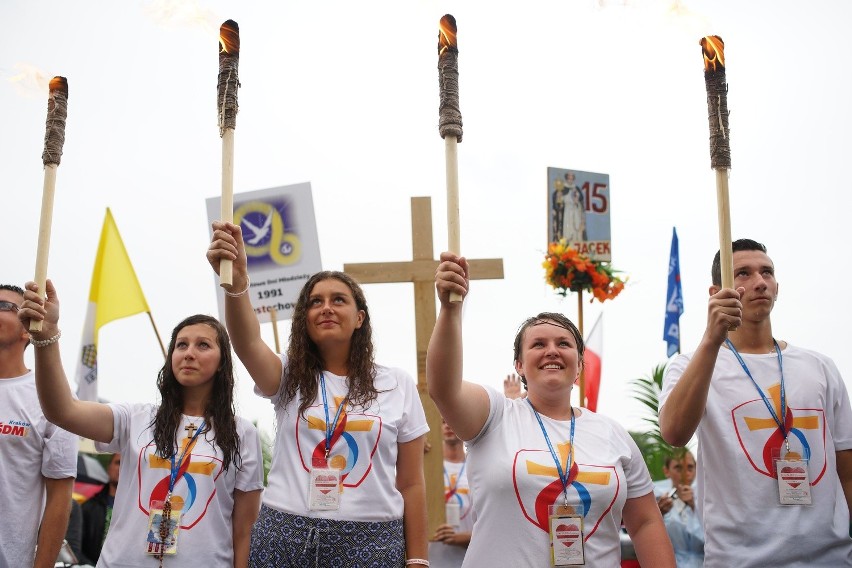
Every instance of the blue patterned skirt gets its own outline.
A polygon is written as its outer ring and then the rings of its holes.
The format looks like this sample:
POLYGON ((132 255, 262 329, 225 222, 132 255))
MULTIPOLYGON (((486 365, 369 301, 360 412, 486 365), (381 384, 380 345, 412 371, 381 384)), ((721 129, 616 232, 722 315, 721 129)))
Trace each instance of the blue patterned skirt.
POLYGON ((405 546, 402 519, 383 522, 364 522, 305 517, 286 513, 263 505, 252 531, 249 564, 253 568, 404 568, 405 546))

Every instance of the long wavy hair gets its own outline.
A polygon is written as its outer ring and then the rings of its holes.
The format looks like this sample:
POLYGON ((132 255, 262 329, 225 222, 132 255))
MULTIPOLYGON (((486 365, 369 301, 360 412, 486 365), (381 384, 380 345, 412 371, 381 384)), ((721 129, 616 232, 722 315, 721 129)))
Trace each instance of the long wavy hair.
POLYGON ((287 352, 287 365, 284 378, 284 389, 278 403, 282 406, 288 404, 298 393, 302 396, 298 414, 303 416, 309 406, 313 404, 319 392, 318 378, 325 365, 318 347, 308 334, 307 314, 311 295, 314 287, 318 282, 329 279, 335 279, 347 285, 352 293, 357 309, 364 311, 364 317, 361 327, 354 330, 351 340, 347 365, 348 387, 348 402, 354 406, 367 406, 378 397, 374 382, 376 374, 370 315, 364 294, 359 285, 347 274, 337 271, 323 271, 313 275, 302 288, 293 312, 289 346, 287 352))
POLYGON ((172 357, 178 335, 182 329, 188 326, 200 324, 207 325, 215 330, 220 354, 220 361, 213 380, 212 394, 204 411, 205 428, 204 435, 212 430, 215 436, 211 443, 220 448, 223 459, 223 470, 227 470, 232 462, 240 469, 240 443, 237 431, 234 404, 234 387, 235 383, 230 340, 225 328, 216 318, 199 314, 186 318, 175 327, 172 333, 165 364, 161 369, 158 376, 157 385, 162 401, 151 424, 154 431, 154 441, 158 455, 164 458, 168 458, 176 454, 178 443, 178 429, 182 419, 184 401, 183 388, 177 380, 172 365, 172 357))

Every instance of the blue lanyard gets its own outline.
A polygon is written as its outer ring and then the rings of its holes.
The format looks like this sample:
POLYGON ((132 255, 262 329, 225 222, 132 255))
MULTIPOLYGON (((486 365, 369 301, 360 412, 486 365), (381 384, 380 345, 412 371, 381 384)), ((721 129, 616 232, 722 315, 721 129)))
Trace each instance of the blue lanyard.
POLYGON ((555 463, 563 488, 563 493, 566 507, 568 503, 567 487, 570 485, 569 478, 574 450, 575 418, 573 407, 571 407, 571 420, 569 444, 569 450, 566 467, 568 471, 563 471, 560 461, 553 447, 542 420, 539 414, 532 405, 529 398, 525 398, 537 419, 552 457, 555 463))
POLYGON ((171 462, 170 477, 168 490, 168 494, 170 497, 178 478, 178 474, 187 452, 198 436, 204 428, 206 422, 203 419, 200 427, 195 432, 192 437, 187 443, 177 463, 175 461, 175 454, 173 453, 170 458, 171 462))
POLYGON ((465 459, 457 475, 455 483, 451 485, 451 479, 445 466, 443 470, 446 478, 449 491, 447 497, 448 498, 452 497, 456 492, 459 481, 465 469, 467 456, 465 456, 465 459))
POLYGON ((329 423, 329 410, 326 393, 324 374, 321 373, 320 377, 322 396, 325 414, 326 443, 325 446, 325 458, 328 459, 331 447, 331 439, 334 431, 338 423, 341 412, 347 400, 342 401, 338 407, 334 420, 332 424, 329 423))
MULTIPOLYGON (((783 436, 789 452, 789 443, 787 440, 787 433, 783 420, 779 418, 770 402, 763 391, 757 383, 750 372, 745 362, 730 340, 726 338, 726 343, 741 365, 747 375, 751 380, 776 424, 783 436)), ((781 378, 780 379, 780 397, 781 415, 785 420, 787 411, 783 371, 782 355, 778 343, 773 339, 774 346, 777 356, 781 378)))

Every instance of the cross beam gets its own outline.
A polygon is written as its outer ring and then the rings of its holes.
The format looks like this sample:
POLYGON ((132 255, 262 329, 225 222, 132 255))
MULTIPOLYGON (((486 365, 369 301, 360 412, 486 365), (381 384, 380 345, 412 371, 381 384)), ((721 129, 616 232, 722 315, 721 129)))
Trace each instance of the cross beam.
MULTIPOLYGON (((434 286, 435 274, 439 261, 434 258, 431 206, 431 197, 411 197, 411 204, 413 261, 400 262, 344 264, 343 270, 361 284, 413 282, 414 286, 418 389, 430 429, 428 440, 432 450, 425 455, 424 464, 429 531, 430 536, 445 520, 442 443, 441 428, 442 418, 428 394, 426 382, 426 351, 436 320, 436 296, 434 286)), ((503 259, 468 259, 471 279, 503 279, 503 259)))

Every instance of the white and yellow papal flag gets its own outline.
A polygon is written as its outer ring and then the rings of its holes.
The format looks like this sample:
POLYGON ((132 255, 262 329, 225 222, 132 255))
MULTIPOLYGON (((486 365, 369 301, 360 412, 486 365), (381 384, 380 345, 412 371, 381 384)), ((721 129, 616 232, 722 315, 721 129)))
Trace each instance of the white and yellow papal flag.
POLYGON ((101 326, 114 320, 144 312, 151 313, 134 270, 109 208, 107 208, 94 267, 90 290, 88 308, 81 341, 81 352, 77 367, 77 395, 79 399, 97 401, 97 355, 98 333, 101 326))

